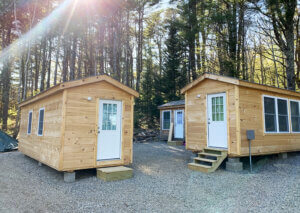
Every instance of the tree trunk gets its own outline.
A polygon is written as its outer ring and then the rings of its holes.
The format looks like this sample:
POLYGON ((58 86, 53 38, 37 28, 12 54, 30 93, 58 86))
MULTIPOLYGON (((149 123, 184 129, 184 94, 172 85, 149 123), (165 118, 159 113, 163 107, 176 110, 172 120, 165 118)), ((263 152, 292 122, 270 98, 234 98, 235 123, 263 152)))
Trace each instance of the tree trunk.
POLYGON ((57 42, 56 57, 55 65, 54 76, 54 85, 58 84, 57 83, 57 75, 59 63, 60 53, 60 47, 61 41, 61 37, 59 37, 57 42))
POLYGON ((41 53, 39 48, 38 45, 35 49, 35 72, 34 89, 37 93, 38 89, 38 82, 39 78, 40 64, 40 53, 41 53))
POLYGON ((137 64, 136 71, 137 69, 136 86, 136 91, 139 92, 140 90, 140 86, 141 74, 143 70, 143 45, 144 35, 143 37, 144 31, 143 27, 144 19, 144 8, 145 6, 143 2, 139 4, 138 11, 138 25, 137 44, 137 64))
POLYGON ((75 68, 76 64, 77 50, 77 35, 73 34, 72 49, 71 57, 70 68, 70 80, 74 80, 75 78, 75 68))
POLYGON ((42 58, 42 68, 41 73, 40 86, 40 90, 41 92, 44 91, 45 87, 45 79, 47 67, 47 38, 44 38, 42 44, 43 57, 42 58))
POLYGON ((51 72, 52 56, 52 39, 50 39, 49 44, 49 49, 48 62, 48 66, 47 71, 48 69, 47 78, 47 89, 51 88, 50 87, 51 72))

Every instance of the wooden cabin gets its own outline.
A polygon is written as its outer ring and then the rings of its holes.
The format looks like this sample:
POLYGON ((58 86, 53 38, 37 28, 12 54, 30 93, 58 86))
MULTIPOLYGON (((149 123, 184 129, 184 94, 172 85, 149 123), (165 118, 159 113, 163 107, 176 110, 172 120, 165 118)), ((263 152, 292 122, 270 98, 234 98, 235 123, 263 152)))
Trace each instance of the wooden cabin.
POLYGON ((61 83, 43 92, 30 99, 20 103, 21 113, 21 120, 19 138, 19 150, 26 155, 59 171, 71 171, 83 169, 113 166, 126 165, 132 163, 133 156, 133 130, 134 98, 138 97, 139 93, 106 75, 102 75, 69 82, 61 83))
POLYGON ((163 140, 167 140, 169 135, 169 132, 171 127, 171 123, 173 123, 173 130, 172 139, 177 140, 184 140, 184 131, 185 133, 184 126, 184 118, 185 100, 181 100, 177 101, 173 101, 159 106, 158 108, 160 111, 160 138, 163 140))
MULTIPOLYGON (((185 136, 187 150, 199 151, 210 148, 218 148, 214 151, 225 151, 229 157, 234 157, 249 156, 249 144, 246 133, 247 130, 255 130, 255 140, 252 141, 252 155, 263 155, 296 151, 300 151, 300 93, 283 89, 267 86, 227 77, 210 74, 205 74, 196 80, 184 87, 181 91, 185 96, 185 119, 186 128, 185 136)), ((213 151, 206 150, 208 153, 213 151)))

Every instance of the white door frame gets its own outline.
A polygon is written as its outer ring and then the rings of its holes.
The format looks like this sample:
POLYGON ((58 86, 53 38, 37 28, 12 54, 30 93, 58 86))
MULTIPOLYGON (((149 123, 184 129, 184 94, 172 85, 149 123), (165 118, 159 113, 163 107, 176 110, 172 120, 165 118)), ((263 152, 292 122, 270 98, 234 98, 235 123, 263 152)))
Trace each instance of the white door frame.
MULTIPOLYGON (((97 128, 98 126, 97 133, 97 142, 96 140, 97 145, 96 156, 96 160, 97 162, 102 161, 121 160, 122 158, 122 126, 123 108, 123 102, 119 100, 118 100, 99 99, 98 100, 98 111, 97 128), (119 115, 120 113, 119 120, 119 124, 120 126, 118 131, 120 135, 120 139, 119 137, 120 143, 120 149, 119 156, 114 157, 116 158, 111 158, 101 159, 101 157, 99 151, 99 146, 101 146, 100 142, 100 138, 101 136, 99 135, 100 131, 104 131, 102 130, 102 126, 99 124, 102 124, 103 109, 100 109, 103 107, 103 103, 106 103, 119 104, 119 115)), ((118 115, 118 112, 117 113, 118 115)))
POLYGON ((206 111, 207 115, 206 119, 207 135, 207 147, 214 147, 224 149, 228 149, 228 129, 227 124, 228 120, 227 107, 227 93, 225 92, 221 92, 219 93, 207 94, 206 97, 206 111), (224 98, 224 118, 225 125, 224 129, 226 129, 226 137, 225 135, 224 140, 226 140, 226 145, 222 147, 212 146, 210 145, 209 134, 209 124, 210 120, 209 119, 210 113, 209 111, 211 107, 209 104, 209 98, 215 96, 220 96, 221 94, 224 98))
POLYGON ((185 128, 184 118, 185 114, 184 116, 184 110, 182 109, 178 109, 180 110, 174 110, 174 134, 174 138, 181 139, 185 138, 184 137, 184 126, 185 128), (182 112, 182 120, 183 118, 182 123, 182 137, 179 138, 175 137, 176 136, 176 132, 177 118, 177 112, 182 112))

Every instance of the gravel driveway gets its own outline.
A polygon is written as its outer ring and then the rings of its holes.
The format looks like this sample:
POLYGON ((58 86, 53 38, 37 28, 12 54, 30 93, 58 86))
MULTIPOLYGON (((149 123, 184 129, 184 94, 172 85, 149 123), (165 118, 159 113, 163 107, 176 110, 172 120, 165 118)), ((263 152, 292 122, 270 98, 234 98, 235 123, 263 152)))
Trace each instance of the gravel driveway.
POLYGON ((288 159, 279 159, 275 157, 271 157, 266 160, 260 161, 266 163, 257 163, 253 174, 249 174, 246 170, 241 173, 233 173, 220 169, 211 174, 205 174, 188 170, 187 166, 192 154, 183 148, 169 147, 163 143, 157 142, 153 143, 134 144, 134 178, 127 180, 115 182, 103 182, 95 177, 95 170, 85 170, 77 173, 77 182, 64 184, 62 174, 46 166, 38 167, 37 162, 18 152, 0 154, 0 212, 300 212, 300 153, 290 154, 288 159))

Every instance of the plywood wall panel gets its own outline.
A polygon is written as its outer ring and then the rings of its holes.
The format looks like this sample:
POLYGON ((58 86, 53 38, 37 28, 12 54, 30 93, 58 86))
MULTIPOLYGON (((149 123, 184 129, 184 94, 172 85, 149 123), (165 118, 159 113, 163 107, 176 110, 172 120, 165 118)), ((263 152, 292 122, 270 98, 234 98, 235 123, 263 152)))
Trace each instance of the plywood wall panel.
POLYGON ((263 103, 263 95, 266 95, 291 99, 298 99, 292 96, 260 90, 242 87, 240 87, 240 102, 241 136, 242 141, 241 146, 242 155, 248 155, 249 151, 248 144, 249 144, 246 136, 246 130, 251 129, 255 130, 256 138, 252 143, 252 153, 255 155, 267 154, 284 152, 291 151, 300 151, 300 134, 287 133, 279 134, 272 134, 264 133, 264 126, 263 103))
POLYGON ((60 168, 59 167, 60 145, 60 138, 61 134, 60 130, 61 126, 62 104, 62 93, 58 93, 48 98, 26 105, 21 108, 21 118, 19 138, 19 150, 23 153, 35 159, 56 169, 60 168), (43 107, 45 108, 44 127, 44 131, 43 136, 37 136, 37 131, 38 125, 39 109, 43 107), (28 113, 31 109, 33 111, 32 128, 32 133, 27 136, 28 113))
POLYGON ((201 150, 207 146, 207 107, 206 109, 207 101, 207 95, 210 94, 221 93, 226 92, 228 101, 227 113, 229 113, 227 116, 228 120, 229 138, 228 144, 231 148, 230 151, 236 154, 237 148, 236 134, 235 132, 236 128, 235 101, 234 85, 230 84, 207 79, 202 82, 189 90, 187 92, 185 96, 186 106, 185 105, 186 115, 186 133, 187 149, 195 151, 201 150), (200 95, 200 98, 197 96, 200 95))
POLYGON ((119 163, 113 162, 105 162, 105 165, 121 164, 122 165, 132 163, 132 148, 133 126, 133 100, 131 95, 106 82, 100 82, 92 84, 70 89, 67 90, 66 111, 66 123, 64 139, 63 164, 63 170, 77 169, 99 167, 104 165, 96 160, 97 135, 98 115, 98 103, 99 99, 110 100, 118 100, 122 101, 122 108, 123 112, 122 119, 122 158, 119 163), (88 97, 92 97, 89 102, 88 97))

